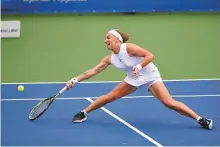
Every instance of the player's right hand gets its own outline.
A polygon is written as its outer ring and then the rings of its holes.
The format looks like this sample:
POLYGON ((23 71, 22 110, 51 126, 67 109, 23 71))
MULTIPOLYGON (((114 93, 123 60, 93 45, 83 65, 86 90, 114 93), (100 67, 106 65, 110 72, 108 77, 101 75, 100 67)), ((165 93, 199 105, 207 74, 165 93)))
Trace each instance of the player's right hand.
POLYGON ((74 84, 70 79, 69 82, 68 80, 66 84, 67 90, 71 89, 74 85, 74 84))
POLYGON ((133 77, 137 78, 139 76, 139 72, 138 68, 134 66, 132 70, 133 70, 133 77))

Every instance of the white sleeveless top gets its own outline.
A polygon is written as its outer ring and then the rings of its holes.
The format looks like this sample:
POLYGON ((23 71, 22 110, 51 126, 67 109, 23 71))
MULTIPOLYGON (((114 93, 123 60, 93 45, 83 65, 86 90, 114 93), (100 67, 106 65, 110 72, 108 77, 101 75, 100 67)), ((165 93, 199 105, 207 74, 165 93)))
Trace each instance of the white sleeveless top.
POLYGON ((122 43, 120 49, 119 53, 117 54, 112 53, 111 56, 111 64, 117 68, 126 72, 127 74, 126 80, 127 79, 129 78, 130 82, 131 81, 135 80, 136 83, 129 83, 135 86, 138 86, 143 84, 149 81, 154 79, 155 71, 159 72, 157 68, 152 62, 147 65, 143 68, 141 70, 139 73, 139 75, 138 79, 131 75, 133 75, 132 69, 134 65, 135 66, 141 63, 143 59, 143 57, 132 56, 134 57, 129 56, 129 55, 126 48, 126 43, 122 43))

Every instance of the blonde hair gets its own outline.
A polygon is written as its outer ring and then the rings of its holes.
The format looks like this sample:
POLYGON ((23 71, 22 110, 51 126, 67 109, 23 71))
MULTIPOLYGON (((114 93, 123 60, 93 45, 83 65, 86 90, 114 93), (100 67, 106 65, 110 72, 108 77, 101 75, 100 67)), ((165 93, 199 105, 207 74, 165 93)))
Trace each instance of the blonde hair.
POLYGON ((129 35, 125 33, 118 30, 116 30, 121 36, 123 39, 123 43, 127 42, 129 39, 129 35))

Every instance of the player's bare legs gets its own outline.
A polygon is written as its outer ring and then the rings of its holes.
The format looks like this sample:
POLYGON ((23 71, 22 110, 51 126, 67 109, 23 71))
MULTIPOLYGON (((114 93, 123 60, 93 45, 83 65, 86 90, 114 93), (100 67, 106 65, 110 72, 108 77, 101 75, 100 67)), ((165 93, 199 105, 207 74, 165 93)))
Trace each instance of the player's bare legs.
POLYGON ((103 95, 99 97, 92 103, 86 108, 82 111, 84 112, 80 112, 75 115, 72 120, 74 122, 82 122, 86 120, 86 118, 85 114, 95 110, 102 107, 108 103, 109 103, 116 100, 133 92, 136 90, 136 87, 130 85, 123 81, 112 90, 112 91, 105 95, 103 95))
POLYGON ((157 98, 167 107, 183 115, 194 119, 198 121, 203 127, 211 129, 212 125, 212 121, 210 119, 210 121, 206 119, 202 120, 202 118, 196 113, 191 109, 183 103, 175 100, 171 97, 166 87, 163 82, 157 81, 159 82, 154 83, 149 89, 153 96, 157 98), (203 122, 200 122, 201 121, 203 122))

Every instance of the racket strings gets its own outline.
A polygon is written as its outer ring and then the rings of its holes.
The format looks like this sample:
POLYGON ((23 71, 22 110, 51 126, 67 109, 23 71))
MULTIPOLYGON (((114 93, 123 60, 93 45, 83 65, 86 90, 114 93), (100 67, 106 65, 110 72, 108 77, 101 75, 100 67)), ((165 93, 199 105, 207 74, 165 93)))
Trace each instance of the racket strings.
POLYGON ((45 111, 49 106, 51 102, 51 100, 49 99, 47 100, 46 100, 41 103, 34 108, 36 109, 33 109, 32 113, 30 115, 31 118, 35 118, 45 111))
POLYGON ((29 115, 29 119, 34 120, 42 115, 49 107, 52 103, 60 94, 60 93, 57 94, 51 97, 44 100, 43 100, 34 107, 29 115))

